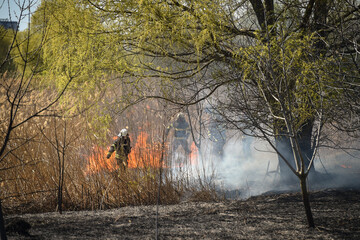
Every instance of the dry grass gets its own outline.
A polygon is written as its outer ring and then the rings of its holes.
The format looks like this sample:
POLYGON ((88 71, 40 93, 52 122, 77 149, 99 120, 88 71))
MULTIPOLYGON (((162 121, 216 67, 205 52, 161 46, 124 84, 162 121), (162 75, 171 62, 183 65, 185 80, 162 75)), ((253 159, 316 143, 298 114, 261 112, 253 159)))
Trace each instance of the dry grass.
MULTIPOLYGON (((62 192, 63 196, 62 210, 87 210, 115 208, 132 205, 165 204, 178 203, 189 192, 194 200, 205 200, 213 199, 214 195, 211 189, 197 187, 195 182, 189 180, 189 174, 175 175, 170 170, 168 141, 170 137, 162 138, 168 119, 160 114, 154 115, 151 107, 147 106, 139 106, 126 114, 126 119, 122 118, 114 119, 108 132, 107 142, 92 137, 101 134, 99 129, 93 128, 86 117, 81 115, 73 118, 42 118, 34 119, 13 132, 12 139, 8 149, 13 149, 0 165, 0 177, 1 191, 0 195, 5 213, 28 213, 54 211, 58 209, 58 190, 61 185, 61 176, 64 175, 62 192), (112 142, 112 138, 124 125, 129 128, 132 141, 133 151, 127 172, 119 171, 113 158, 105 159, 107 148, 112 142)), ((1 129, 6 126, 2 122, 1 129)))

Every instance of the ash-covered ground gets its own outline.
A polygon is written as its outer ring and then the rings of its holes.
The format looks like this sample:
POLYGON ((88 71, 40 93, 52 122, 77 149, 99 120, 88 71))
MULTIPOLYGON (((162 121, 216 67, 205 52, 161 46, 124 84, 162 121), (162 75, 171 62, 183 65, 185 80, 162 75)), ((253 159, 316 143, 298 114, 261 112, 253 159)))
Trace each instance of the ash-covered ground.
POLYGON ((291 239, 360 239, 360 191, 352 189, 329 189, 311 193, 311 204, 316 228, 308 229, 302 201, 300 193, 267 194, 250 198, 246 200, 224 200, 216 202, 184 202, 174 205, 159 206, 158 211, 156 206, 138 206, 100 211, 85 211, 58 213, 50 213, 14 215, 4 217, 7 223, 16 222, 23 220, 31 225, 30 229, 21 233, 16 233, 16 227, 12 227, 8 233, 8 239, 157 239, 291 239))

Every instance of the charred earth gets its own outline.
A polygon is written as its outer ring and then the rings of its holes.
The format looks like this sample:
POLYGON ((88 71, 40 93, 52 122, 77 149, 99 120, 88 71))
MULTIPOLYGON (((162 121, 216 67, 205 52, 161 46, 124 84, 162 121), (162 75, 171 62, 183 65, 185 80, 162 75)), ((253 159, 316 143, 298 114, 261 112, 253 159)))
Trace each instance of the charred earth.
POLYGON ((316 226, 313 230, 308 228, 300 193, 269 193, 243 200, 224 200, 213 202, 199 202, 187 201, 174 205, 160 205, 157 212, 157 206, 143 206, 125 207, 117 209, 97 211, 84 211, 57 213, 47 213, 16 215, 9 215, 4 218, 7 223, 20 220, 30 224, 31 228, 26 230, 26 235, 19 231, 8 231, 8 239, 156 239, 157 235, 159 239, 360 239, 360 191, 356 189, 329 189, 311 192, 311 205, 316 226))

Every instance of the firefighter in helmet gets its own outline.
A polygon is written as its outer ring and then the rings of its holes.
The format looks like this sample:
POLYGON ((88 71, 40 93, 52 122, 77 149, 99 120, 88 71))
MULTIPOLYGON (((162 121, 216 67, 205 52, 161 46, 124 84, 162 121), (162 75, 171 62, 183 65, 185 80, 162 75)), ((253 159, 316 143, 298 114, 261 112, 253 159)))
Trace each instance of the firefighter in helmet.
POLYGON ((187 139, 188 139, 190 133, 189 130, 189 125, 185 119, 184 115, 181 113, 180 112, 177 116, 177 118, 173 124, 172 125, 173 129, 174 127, 174 139, 173 141, 174 153, 180 145, 182 146, 186 154, 189 155, 191 152, 190 148, 189 148, 187 139))
POLYGON ((212 140, 212 154, 213 154, 218 157, 218 158, 223 159, 224 149, 224 147, 226 143, 226 133, 224 127, 219 123, 215 121, 212 121, 209 126, 208 131, 208 135, 211 142, 212 140))
POLYGON ((110 158, 113 152, 115 151, 115 158, 119 167, 124 170, 127 168, 128 162, 128 156, 131 151, 130 138, 127 129, 122 129, 118 135, 118 136, 114 143, 111 145, 106 158, 110 158))

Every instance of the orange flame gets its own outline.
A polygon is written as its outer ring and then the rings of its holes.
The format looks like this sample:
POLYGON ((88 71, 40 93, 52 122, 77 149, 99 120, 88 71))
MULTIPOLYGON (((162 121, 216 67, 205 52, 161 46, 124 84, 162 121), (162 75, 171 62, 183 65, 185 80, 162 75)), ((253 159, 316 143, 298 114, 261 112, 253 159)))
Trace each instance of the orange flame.
POLYGON ((195 165, 197 164, 198 156, 198 149, 195 144, 195 142, 192 142, 190 149, 191 150, 190 157, 190 163, 191 165, 195 165))
POLYGON ((135 168, 154 167, 158 168, 162 166, 165 167, 164 162, 162 165, 161 162, 161 156, 162 152, 161 145, 160 143, 152 142, 149 143, 148 136, 149 135, 145 132, 140 132, 139 136, 137 138, 135 146, 132 149, 131 153, 129 154, 128 165, 129 168, 135 168))
POLYGON ((85 174, 87 175, 91 173, 99 172, 103 170, 113 171, 117 169, 118 167, 115 158, 114 153, 108 160, 106 157, 107 151, 97 146, 95 146, 94 145, 92 154, 88 157, 88 163, 86 167, 85 174))
POLYGON ((352 166, 347 166, 343 164, 344 165, 339 165, 343 168, 352 168, 352 166))

